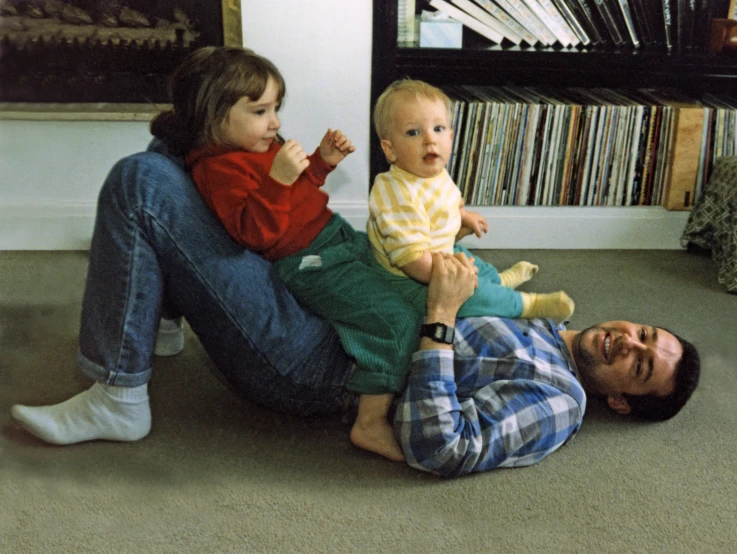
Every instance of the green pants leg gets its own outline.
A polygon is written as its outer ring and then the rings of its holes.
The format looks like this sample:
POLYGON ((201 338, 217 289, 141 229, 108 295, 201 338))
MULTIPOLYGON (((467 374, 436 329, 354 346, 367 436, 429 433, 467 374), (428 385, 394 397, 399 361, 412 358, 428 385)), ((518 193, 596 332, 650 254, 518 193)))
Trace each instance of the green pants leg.
POLYGON ((327 319, 338 333, 345 351, 356 360, 356 365, 347 388, 363 394, 399 393, 404 387, 412 353, 417 349, 421 317, 413 307, 386 278, 386 272, 374 261, 366 234, 358 232, 336 214, 309 248, 276 262, 275 267, 279 276, 301 304, 327 319))

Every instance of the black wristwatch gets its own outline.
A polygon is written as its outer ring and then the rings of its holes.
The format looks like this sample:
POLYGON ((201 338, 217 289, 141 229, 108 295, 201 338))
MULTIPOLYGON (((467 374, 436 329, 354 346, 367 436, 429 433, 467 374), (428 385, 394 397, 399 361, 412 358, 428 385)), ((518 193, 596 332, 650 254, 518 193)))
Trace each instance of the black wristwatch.
POLYGON ((454 327, 449 326, 442 323, 430 323, 421 325, 420 334, 421 337, 427 337, 437 342, 448 344, 453 344, 454 335, 455 331, 454 327))

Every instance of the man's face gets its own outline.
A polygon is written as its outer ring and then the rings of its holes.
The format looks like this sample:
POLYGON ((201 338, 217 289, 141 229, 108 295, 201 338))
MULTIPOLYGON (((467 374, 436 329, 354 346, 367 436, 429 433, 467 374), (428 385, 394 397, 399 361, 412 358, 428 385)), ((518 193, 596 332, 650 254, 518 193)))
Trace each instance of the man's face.
POLYGON ((595 394, 618 398, 623 394, 665 396, 673 392, 675 368, 683 353, 683 348, 675 336, 662 329, 646 325, 620 321, 613 321, 595 325, 579 333, 573 340, 573 356, 582 381, 588 391, 595 394))

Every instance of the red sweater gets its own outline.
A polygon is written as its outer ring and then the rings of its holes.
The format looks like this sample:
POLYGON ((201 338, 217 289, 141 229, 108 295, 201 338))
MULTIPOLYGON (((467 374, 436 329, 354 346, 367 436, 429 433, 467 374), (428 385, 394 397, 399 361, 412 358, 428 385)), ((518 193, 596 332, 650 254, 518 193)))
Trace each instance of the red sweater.
POLYGON ((268 176, 275 156, 282 145, 272 144, 266 153, 254 153, 222 148, 206 148, 190 151, 186 157, 186 164, 201 195, 236 242, 272 261, 294 254, 308 246, 326 225, 333 214, 327 206, 329 196, 320 189, 333 167, 328 165, 317 150, 309 157, 310 165, 291 186, 283 185, 268 176))

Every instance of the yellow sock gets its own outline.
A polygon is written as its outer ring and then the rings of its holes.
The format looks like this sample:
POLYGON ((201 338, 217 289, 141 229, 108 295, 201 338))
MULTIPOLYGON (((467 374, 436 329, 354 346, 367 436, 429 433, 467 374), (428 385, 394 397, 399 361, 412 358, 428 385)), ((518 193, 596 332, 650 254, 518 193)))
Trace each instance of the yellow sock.
POLYGON ((550 318, 558 321, 562 321, 571 317, 574 311, 575 304, 571 298, 563 291, 559 291, 554 293, 539 294, 531 293, 520 293, 523 301, 523 309, 521 317, 526 319, 535 318, 550 318))
POLYGON ((530 280, 534 274, 538 272, 538 266, 525 261, 520 261, 500 274, 501 282, 502 285, 509 288, 515 288, 521 284, 530 280))

